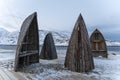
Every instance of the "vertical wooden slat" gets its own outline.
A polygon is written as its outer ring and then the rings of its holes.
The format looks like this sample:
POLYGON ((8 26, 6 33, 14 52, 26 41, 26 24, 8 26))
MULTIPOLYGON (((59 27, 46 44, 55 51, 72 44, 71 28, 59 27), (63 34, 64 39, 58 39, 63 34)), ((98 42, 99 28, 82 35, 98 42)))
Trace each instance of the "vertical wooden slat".
POLYGON ((92 46, 92 52, 95 58, 96 57, 100 57, 98 56, 106 57, 107 59, 108 56, 106 43, 104 37, 101 32, 97 29, 92 33, 92 34, 90 38, 91 45, 95 45, 94 46, 93 48, 92 46), (98 47, 98 49, 95 49, 94 47, 98 47), (96 43, 98 45, 93 44, 96 43))
POLYGON ((54 42, 53 38, 51 33, 48 33, 45 38, 44 41, 44 43, 40 54, 40 58, 43 59, 52 60, 53 59, 57 59, 57 53, 54 42))
POLYGON ((21 27, 21 28, 18 40, 17 47, 16 51, 15 64, 14 70, 17 71, 21 70, 20 69, 33 63, 35 63, 39 62, 39 38, 38 27, 37 18, 37 14, 36 12, 26 18, 21 27), (36 58, 32 58, 35 56, 36 56, 36 58))
POLYGON ((65 67, 70 70, 72 71, 79 72, 86 72, 90 71, 94 68, 94 64, 92 56, 90 42, 87 30, 83 19, 81 15, 80 15, 74 27, 69 43, 66 55, 65 62, 65 67))

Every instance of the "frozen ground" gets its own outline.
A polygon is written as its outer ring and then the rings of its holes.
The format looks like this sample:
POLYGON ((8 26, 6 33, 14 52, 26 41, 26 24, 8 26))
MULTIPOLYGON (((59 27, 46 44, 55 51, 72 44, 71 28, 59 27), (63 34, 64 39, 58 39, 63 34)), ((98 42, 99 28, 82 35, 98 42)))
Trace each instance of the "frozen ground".
MULTIPOLYGON (((54 60, 40 60, 40 63, 35 64, 31 65, 23 70, 23 72, 19 72, 17 73, 21 75, 27 80, 27 79, 30 80, 28 79, 37 80, 120 80, 120 53, 114 52, 109 52, 109 54, 108 59, 103 58, 99 57, 100 58, 94 58, 95 65, 95 69, 93 71, 86 74, 84 73, 78 73, 69 71, 65 69, 63 65, 64 61, 65 54, 63 53, 59 53, 58 55, 58 59, 54 60)), ((0 62, 0 67, 8 69, 9 71, 13 71, 14 64, 14 60, 13 60, 15 56, 15 54, 8 53, 9 55, 9 56, 7 55, 7 51, 4 55, 4 52, 3 55, 0 52, 0 56, 8 56, 8 57, 1 57, 0 62)))
POLYGON ((108 59, 102 58, 96 58, 94 59, 95 65, 95 70, 94 68, 93 72, 89 73, 88 75, 92 77, 94 77, 101 80, 120 80, 120 53, 115 52, 117 53, 113 52, 109 52, 109 54, 108 59))
POLYGON ((13 50, 8 50, 0 49, 0 61, 12 59, 16 58, 15 57, 15 53, 14 55, 15 51, 13 50))

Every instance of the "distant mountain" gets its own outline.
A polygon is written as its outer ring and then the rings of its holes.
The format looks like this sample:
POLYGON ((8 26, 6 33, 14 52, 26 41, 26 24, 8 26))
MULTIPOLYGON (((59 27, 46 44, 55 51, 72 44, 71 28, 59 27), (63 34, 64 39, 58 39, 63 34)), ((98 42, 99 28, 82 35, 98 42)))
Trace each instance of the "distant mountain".
POLYGON ((40 42, 40 44, 43 44, 44 39, 46 34, 49 32, 51 32, 53 36, 55 44, 58 45, 68 45, 69 40, 70 36, 70 33, 65 31, 53 31, 43 30, 39 30, 40 42))
MULTIPOLYGON (((49 32, 51 32, 53 36, 55 44, 56 45, 63 46, 67 46, 70 38, 71 34, 70 32, 62 31, 53 31, 43 30, 39 30, 39 34, 40 38, 39 36, 40 44, 42 45, 46 34, 49 32)), ((1 28, 0 29, 0 45, 16 45, 17 43, 19 32, 19 31, 12 32, 8 32, 8 31, 1 28)), ((108 40, 106 40, 107 46, 120 46, 120 42, 115 42, 108 40)))
MULTIPOLYGON (((40 44, 42 45, 46 34, 49 32, 51 32, 53 36, 55 44, 58 45, 64 45, 64 46, 68 45, 69 40, 70 36, 70 33, 65 31, 53 31, 43 30, 39 30, 39 34, 40 38, 39 36, 40 44)), ((10 32, 9 32, 5 30, 0 28, 0 45, 16 45, 17 43, 19 32, 20 31, 10 32)))
POLYGON ((120 42, 107 40, 106 41, 107 46, 120 46, 120 42))
POLYGON ((6 44, 7 45, 12 44, 16 44, 18 36, 18 32, 9 32, 6 30, 2 28, 0 28, 0 44, 6 44))
POLYGON ((8 31, 2 28, 0 28, 0 39, 1 39, 10 32, 8 32, 8 31))

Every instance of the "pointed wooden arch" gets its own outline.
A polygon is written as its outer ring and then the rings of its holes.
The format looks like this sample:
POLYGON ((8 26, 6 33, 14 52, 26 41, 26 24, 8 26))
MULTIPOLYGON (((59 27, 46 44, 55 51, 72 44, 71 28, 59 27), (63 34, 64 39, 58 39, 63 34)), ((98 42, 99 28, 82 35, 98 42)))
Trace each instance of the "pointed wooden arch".
POLYGON ((92 34, 90 38, 91 45, 92 49, 93 56, 96 57, 103 56, 101 57, 106 57, 107 59, 108 56, 106 43, 104 38, 101 32, 97 29, 92 33, 92 34))
POLYGON ((53 59, 57 59, 57 54, 54 42, 53 38, 51 33, 48 33, 45 38, 44 41, 44 43, 40 54, 40 58, 43 59, 52 60, 53 59))
POLYGON ((85 23, 84 22, 82 15, 80 13, 80 16, 79 16, 77 21, 74 27, 69 43, 67 50, 65 61, 65 67, 70 70, 72 71, 79 72, 87 72, 91 71, 94 67, 93 59, 92 55, 91 50, 90 42, 88 34, 85 23))
POLYGON ((21 30, 20 31, 18 40, 17 45, 16 54, 15 61, 15 65, 14 70, 17 71, 26 66, 30 65, 30 64, 39 62, 39 40, 38 25, 37 18, 37 14, 36 12, 32 14, 25 19, 21 27, 21 30))

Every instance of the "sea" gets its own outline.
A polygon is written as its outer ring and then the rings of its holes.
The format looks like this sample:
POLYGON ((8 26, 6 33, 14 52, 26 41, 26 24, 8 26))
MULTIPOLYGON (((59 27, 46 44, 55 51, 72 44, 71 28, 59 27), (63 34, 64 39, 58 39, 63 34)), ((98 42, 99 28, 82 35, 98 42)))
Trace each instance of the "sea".
MULTIPOLYGON (((4 60, 13 59, 15 58, 16 49, 16 45, 0 45, 0 60, 4 60)), ((108 46, 107 49, 108 51, 117 52, 118 55, 120 52, 120 46, 108 46)), ((56 46, 57 53, 66 53, 67 50, 67 46, 56 46)), ((43 46, 40 46, 40 51, 42 47, 43 46)))
MULTIPOLYGON (((13 50, 15 53, 16 49, 16 45, 0 45, 0 50, 3 50, 9 52, 6 50, 13 50)), ((109 51, 120 52, 120 46, 108 46, 107 49, 109 51)), ((58 52, 66 52, 67 48, 67 46, 56 46, 57 53, 58 52)), ((40 49, 41 51, 41 47, 40 45, 40 49)))

